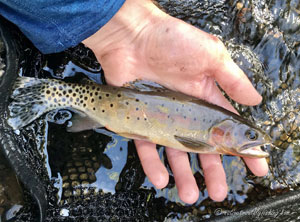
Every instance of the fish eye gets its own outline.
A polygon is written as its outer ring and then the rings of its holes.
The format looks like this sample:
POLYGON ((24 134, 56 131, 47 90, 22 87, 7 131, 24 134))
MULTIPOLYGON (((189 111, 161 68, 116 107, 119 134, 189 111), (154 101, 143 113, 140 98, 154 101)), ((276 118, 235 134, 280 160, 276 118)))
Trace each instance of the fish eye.
POLYGON ((255 131, 251 129, 249 129, 245 132, 245 136, 250 140, 253 141, 257 139, 258 137, 258 133, 255 131))

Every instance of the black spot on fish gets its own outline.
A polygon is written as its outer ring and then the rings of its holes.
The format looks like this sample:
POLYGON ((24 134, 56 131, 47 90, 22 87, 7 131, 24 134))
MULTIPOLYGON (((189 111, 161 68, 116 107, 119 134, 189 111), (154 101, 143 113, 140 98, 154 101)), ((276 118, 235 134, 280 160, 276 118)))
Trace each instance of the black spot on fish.
POLYGON ((63 87, 61 86, 59 86, 59 90, 63 90, 63 87))
POLYGON ((79 98, 76 98, 76 102, 79 102, 79 98))
POLYGON ((136 108, 136 111, 140 110, 138 109, 140 108, 136 108))
POLYGON ((96 109, 94 106, 93 108, 94 112, 96 109))
POLYGON ((75 93, 73 93, 73 97, 76 97, 77 94, 75 93))
POLYGON ((86 107, 86 104, 84 102, 83 107, 86 107))
POLYGON ((99 96, 100 101, 102 98, 102 96, 99 96))
POLYGON ((210 123, 213 121, 210 119, 209 122, 210 123))
POLYGON ((91 101, 92 104, 94 102, 94 98, 92 98, 91 101))
POLYGON ((75 92, 77 92, 78 94, 79 90, 78 87, 77 89, 76 87, 75 92))
POLYGON ((190 112, 193 110, 189 109, 190 112))
POLYGON ((50 94, 50 90, 48 90, 47 89, 46 94, 50 94))
POLYGON ((144 118, 145 121, 147 121, 147 118, 144 118))
POLYGON ((98 86, 97 91, 100 91, 100 88, 98 86))
POLYGON ((71 94, 72 93, 72 89, 69 89, 68 92, 69 93, 71 94))
POLYGON ((201 121, 205 122, 207 120, 204 119, 201 121))
POLYGON ((82 93, 85 93, 87 91, 84 89, 83 88, 82 93))
POLYGON ((109 97, 109 94, 107 92, 106 97, 109 97))
POLYGON ((83 100, 80 100, 81 105, 83 102, 83 100))
POLYGON ((54 97, 54 102, 57 103, 57 99, 55 98, 54 97))
POLYGON ((175 100, 175 97, 171 98, 174 100, 175 100))
POLYGON ((69 95, 69 94, 67 94, 66 96, 68 99, 69 95))
POLYGON ((88 100, 88 97, 84 97, 84 100, 88 100))
POLYGON ((160 105, 163 107, 164 107, 164 104, 160 105))
POLYGON ((62 93, 59 93, 59 97, 63 96, 62 95, 62 93))
POLYGON ((95 90, 96 87, 94 86, 93 85, 92 90, 95 90))
POLYGON ((176 112, 180 111, 178 110, 180 109, 176 108, 176 112))
POLYGON ((139 116, 138 118, 137 116, 137 120, 140 120, 139 116))
POLYGON ((145 101, 145 105, 148 105, 147 101, 146 103, 145 101))
POLYGON ((102 112, 104 113, 105 111, 103 108, 102 112))
POLYGON ((110 107, 113 107, 113 104, 110 104, 110 107))
POLYGON ((53 91, 56 91, 58 89, 55 87, 53 87, 53 91))
POLYGON ((196 118, 192 119, 195 121, 196 121, 196 118))
POLYGON ((66 100, 66 98, 62 98, 62 102, 65 102, 66 100))
POLYGON ((63 88, 66 88, 67 85, 65 84, 63 84, 63 88))
POLYGON ((120 98, 121 96, 121 94, 116 95, 120 98))
POLYGON ((127 105, 129 105, 129 103, 127 102, 124 103, 127 105))
POLYGON ((170 115, 168 115, 167 118, 170 118, 170 115))
POLYGON ((63 93, 63 95, 66 95, 66 90, 64 90, 63 93))
POLYGON ((92 91, 90 94, 91 98, 93 95, 92 91))
POLYGON ((95 92, 95 95, 98 96, 98 92, 95 92))
POLYGON ((129 115, 128 117, 127 115, 127 119, 130 119, 129 115))
POLYGON ((90 87, 88 86, 86 86, 86 88, 88 91, 90 87))
POLYGON ((184 119, 186 119, 186 116, 184 116, 184 119))
POLYGON ((137 102, 139 102, 139 99, 134 100, 137 102))
POLYGON ((83 97, 83 95, 78 96, 80 97, 81 100, 83 97))

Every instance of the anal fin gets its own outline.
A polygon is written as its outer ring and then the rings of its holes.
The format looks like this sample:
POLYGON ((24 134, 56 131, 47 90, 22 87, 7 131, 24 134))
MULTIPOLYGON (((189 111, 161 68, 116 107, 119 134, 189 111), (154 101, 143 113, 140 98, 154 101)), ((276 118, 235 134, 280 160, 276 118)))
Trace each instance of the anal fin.
POLYGON ((75 113, 72 118, 71 120, 72 124, 72 126, 67 128, 67 131, 70 132, 78 132, 86 130, 94 129, 103 127, 103 126, 92 119, 86 116, 84 116, 81 114, 79 114, 75 113))

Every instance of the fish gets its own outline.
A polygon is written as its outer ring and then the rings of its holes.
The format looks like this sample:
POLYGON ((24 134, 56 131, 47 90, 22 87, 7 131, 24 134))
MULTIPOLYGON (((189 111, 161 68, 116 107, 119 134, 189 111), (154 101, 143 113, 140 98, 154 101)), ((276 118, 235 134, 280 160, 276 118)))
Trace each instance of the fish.
POLYGON ((133 82, 124 87, 117 87, 109 85, 100 85, 90 81, 72 83, 54 79, 41 79, 29 77, 19 77, 16 82, 15 87, 11 95, 8 123, 13 129, 17 130, 27 125, 49 111, 57 109, 68 109, 74 112, 71 122, 71 126, 67 128, 67 132, 76 132, 103 127, 126 138, 142 140, 188 152, 208 154, 222 154, 256 158, 268 157, 269 153, 261 150, 260 146, 271 144, 271 139, 269 135, 249 121, 238 115, 223 108, 200 99, 167 89, 157 84, 153 84, 133 82))

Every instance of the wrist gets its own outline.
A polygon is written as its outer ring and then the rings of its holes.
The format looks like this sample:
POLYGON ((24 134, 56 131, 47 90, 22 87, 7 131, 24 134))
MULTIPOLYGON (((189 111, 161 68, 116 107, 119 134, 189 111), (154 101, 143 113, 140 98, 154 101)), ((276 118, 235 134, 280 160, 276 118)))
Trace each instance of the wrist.
POLYGON ((117 49, 123 46, 127 46, 133 42, 143 31, 149 24, 154 22, 155 18, 159 17, 164 16, 164 13, 160 10, 149 0, 126 0, 122 7, 120 9, 112 18, 112 19, 94 34, 88 38, 82 41, 86 46, 93 50, 97 57, 101 60, 101 55, 105 55, 109 51, 117 49))

